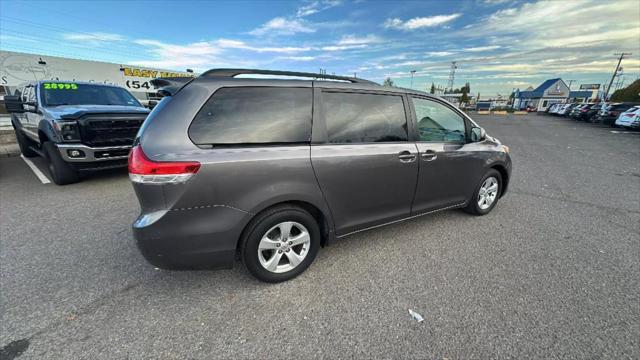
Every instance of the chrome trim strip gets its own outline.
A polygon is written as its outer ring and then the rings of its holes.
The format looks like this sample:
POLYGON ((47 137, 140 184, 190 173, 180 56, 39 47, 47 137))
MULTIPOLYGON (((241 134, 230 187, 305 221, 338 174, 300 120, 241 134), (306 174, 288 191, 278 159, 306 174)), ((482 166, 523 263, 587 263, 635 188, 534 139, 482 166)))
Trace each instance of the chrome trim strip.
POLYGON ((104 147, 91 147, 81 144, 56 144, 62 157, 65 161, 72 162, 95 162, 113 160, 124 159, 128 158, 128 153, 127 155, 107 157, 103 158, 96 158, 95 153, 99 152, 119 150, 127 150, 131 149, 131 145, 120 146, 104 147), (74 149, 82 150, 85 154, 85 158, 72 158, 67 155, 67 150, 74 149))
POLYGON ((429 211, 397 220, 369 227, 344 234, 345 235, 336 236, 336 238, 341 238, 361 232, 366 231, 380 227, 397 223, 412 219, 433 213, 450 209, 462 207, 467 203, 465 202, 462 203, 445 207, 429 211))

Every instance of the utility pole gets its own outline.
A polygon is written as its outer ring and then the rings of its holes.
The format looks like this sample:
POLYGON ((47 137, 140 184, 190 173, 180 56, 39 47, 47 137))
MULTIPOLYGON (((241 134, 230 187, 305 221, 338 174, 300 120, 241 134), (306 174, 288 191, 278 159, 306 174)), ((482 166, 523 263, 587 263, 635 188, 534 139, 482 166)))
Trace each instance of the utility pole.
POLYGON ((629 53, 626 53, 622 52, 623 53, 617 53, 613 55, 618 55, 620 56, 615 70, 614 71, 608 86, 604 95, 604 97, 603 101, 606 102, 612 85, 615 77, 618 72, 622 60, 625 56, 629 56, 633 54, 629 53))
POLYGON ((416 72, 416 70, 412 70, 410 71, 411 75, 411 79, 410 88, 413 89, 413 79, 414 75, 416 72))
POLYGON ((568 87, 571 92, 571 86, 574 81, 577 81, 573 79, 571 80, 567 80, 569 83, 568 87))

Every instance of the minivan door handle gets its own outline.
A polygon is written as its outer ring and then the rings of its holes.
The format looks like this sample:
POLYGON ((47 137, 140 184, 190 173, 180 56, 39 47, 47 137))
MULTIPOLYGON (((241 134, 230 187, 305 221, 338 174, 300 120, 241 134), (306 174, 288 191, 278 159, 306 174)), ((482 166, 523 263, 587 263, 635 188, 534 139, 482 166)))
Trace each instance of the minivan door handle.
POLYGON ((431 150, 426 150, 423 154, 422 152, 421 158, 426 161, 432 161, 436 159, 437 158, 437 154, 435 151, 431 150))
POLYGON ((401 162, 411 162, 415 161, 416 157, 416 155, 411 153, 411 152, 406 150, 401 152, 398 155, 398 160, 399 158, 401 162))

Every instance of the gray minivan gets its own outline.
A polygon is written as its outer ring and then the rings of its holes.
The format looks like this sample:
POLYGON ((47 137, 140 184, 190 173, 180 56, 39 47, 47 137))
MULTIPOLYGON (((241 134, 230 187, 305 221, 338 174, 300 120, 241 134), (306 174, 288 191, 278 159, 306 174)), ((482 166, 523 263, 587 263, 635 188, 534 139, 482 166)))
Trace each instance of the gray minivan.
POLYGON ((507 190, 511 171, 509 148, 490 136, 469 117, 441 98, 420 91, 382 86, 363 79, 319 74, 263 70, 213 69, 194 79, 157 79, 153 81, 164 98, 154 109, 140 129, 129 157, 129 174, 141 206, 141 213, 132 226, 140 251, 150 263, 162 268, 200 268, 231 267, 237 256, 256 278, 269 282, 285 281, 299 275, 311 264, 320 248, 339 238, 358 232, 446 209, 461 208, 478 216, 490 212, 507 190), (236 75, 254 74, 297 77, 293 79, 242 78, 236 75))

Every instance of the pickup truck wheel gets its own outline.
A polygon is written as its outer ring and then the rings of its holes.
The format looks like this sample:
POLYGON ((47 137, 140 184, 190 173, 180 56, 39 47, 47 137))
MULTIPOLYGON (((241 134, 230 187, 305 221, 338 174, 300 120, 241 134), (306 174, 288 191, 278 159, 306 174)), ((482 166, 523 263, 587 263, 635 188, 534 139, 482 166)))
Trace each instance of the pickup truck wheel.
POLYGON ((468 206, 464 210, 470 214, 479 215, 486 215, 493 209, 498 202, 502 189, 502 178, 500 173, 494 169, 490 169, 481 180, 468 206))
POLYGON ((64 161, 55 145, 51 142, 45 142, 43 145, 44 152, 49 163, 48 166, 51 178, 56 185, 64 185, 74 183, 79 181, 79 175, 77 170, 70 164, 64 161))
POLYGON ((316 256, 320 246, 320 230, 317 222, 308 212, 301 208, 291 205, 281 205, 268 210, 260 214, 250 222, 242 240, 241 255, 244 263, 251 274, 259 280, 272 283, 290 280, 302 273, 310 266, 316 256))
POLYGON ((29 158, 37 156, 38 154, 30 148, 31 142, 22 131, 21 131, 14 126, 14 130, 16 138, 17 143, 21 152, 23 156, 29 158))

